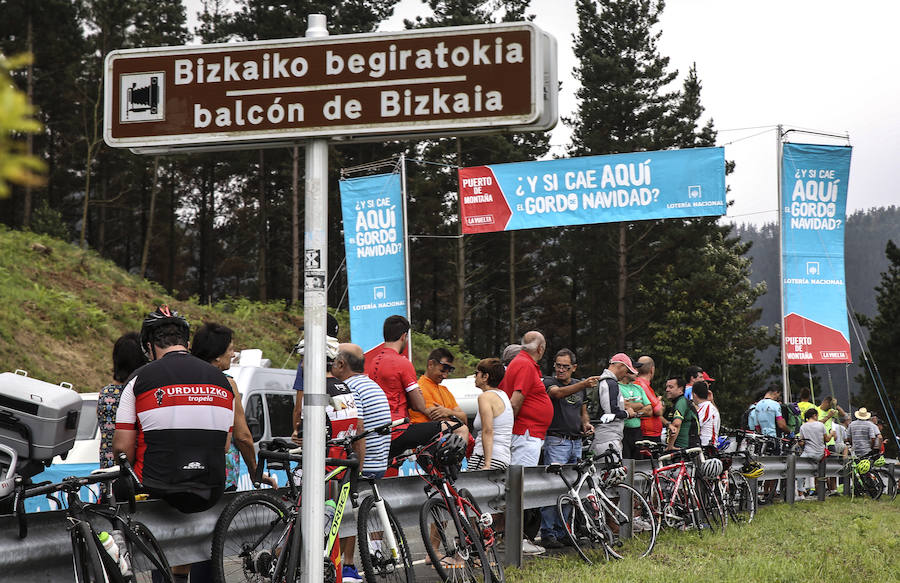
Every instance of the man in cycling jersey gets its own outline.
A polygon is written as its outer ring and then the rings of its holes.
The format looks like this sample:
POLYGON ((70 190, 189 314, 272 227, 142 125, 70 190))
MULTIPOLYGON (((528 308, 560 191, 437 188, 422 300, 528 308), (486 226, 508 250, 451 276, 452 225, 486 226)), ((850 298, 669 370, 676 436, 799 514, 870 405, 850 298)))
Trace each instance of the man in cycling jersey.
MULTIPOLYGON (((150 362, 136 371, 123 390, 117 413, 113 449, 116 454, 125 453, 150 497, 162 499, 185 514, 210 509, 221 497, 224 490, 226 442, 233 423, 233 392, 226 376, 217 368, 190 354, 187 348, 190 331, 187 321, 166 306, 161 306, 144 320, 139 340, 150 362)), ((186 582, 191 565, 173 566, 176 583, 186 582)))

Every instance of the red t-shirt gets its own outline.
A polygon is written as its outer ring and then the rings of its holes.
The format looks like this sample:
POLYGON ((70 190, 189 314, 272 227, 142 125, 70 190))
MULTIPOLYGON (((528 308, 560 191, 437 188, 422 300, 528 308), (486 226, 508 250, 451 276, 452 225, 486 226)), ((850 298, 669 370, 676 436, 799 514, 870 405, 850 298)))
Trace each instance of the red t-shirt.
POLYGON ((406 358, 390 347, 383 347, 377 352, 365 358, 365 374, 382 388, 390 405, 392 420, 408 417, 407 392, 417 387, 417 376, 413 364, 406 358))
POLYGON ((510 398, 515 391, 520 391, 524 398, 519 413, 516 417, 513 428, 513 434, 522 435, 528 430, 530 436, 541 439, 545 438, 547 429, 553 419, 553 406, 549 396, 543 384, 539 366, 529 354, 522 350, 513 360, 507 368, 505 375, 499 386, 510 398))
MULTIPOLYGON (((642 417, 640 425, 642 434, 647 436, 660 437, 662 429, 662 420, 661 416, 652 416, 650 417, 642 417)), ((652 411, 661 406, 661 401, 650 386, 649 381, 641 377, 637 377, 635 382, 642 387, 651 404, 652 411)))

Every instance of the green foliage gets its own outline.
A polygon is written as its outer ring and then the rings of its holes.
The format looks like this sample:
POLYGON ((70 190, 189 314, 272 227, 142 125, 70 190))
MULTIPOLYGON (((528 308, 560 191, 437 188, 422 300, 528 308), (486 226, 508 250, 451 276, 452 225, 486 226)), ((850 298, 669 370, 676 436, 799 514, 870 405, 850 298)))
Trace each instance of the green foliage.
MULTIPOLYGON (((861 361, 862 374, 857 378, 862 388, 860 396, 861 405, 872 411, 880 412, 879 417, 885 421, 891 405, 894 412, 900 411, 900 393, 896 389, 900 384, 900 363, 897 359, 897 355, 900 351, 900 248, 890 239, 885 247, 885 254, 890 263, 888 269, 882 273, 880 284, 876 288, 877 314, 873 319, 857 313, 860 324, 868 329, 869 335, 868 344, 870 363, 861 361)), ((883 436, 888 437, 900 429, 895 426, 892 430, 886 421, 883 436)), ((889 439, 892 449, 896 449, 896 442, 889 439)))
POLYGON ((30 63, 33 58, 29 55, 6 57, 0 51, 0 198, 8 197, 11 191, 9 184, 13 183, 25 186, 40 186, 44 181, 41 175, 45 170, 45 163, 33 155, 29 155, 21 138, 21 134, 35 134, 40 132, 42 127, 39 121, 34 118, 35 109, 28 101, 25 94, 16 87, 11 76, 11 72, 30 63))
POLYGON ((861 581, 895 581, 897 576, 896 556, 900 549, 900 540, 896 535, 895 526, 900 517, 900 504, 856 498, 830 498, 824 503, 812 501, 763 507, 750 525, 730 525, 724 535, 705 534, 701 539, 696 533, 662 532, 650 557, 604 562, 601 554, 599 567, 586 565, 572 553, 563 556, 537 557, 520 569, 507 569, 507 579, 519 583, 543 583, 547 581, 575 581, 587 583, 607 581, 627 581, 637 583, 694 583, 698 581, 798 583, 857 583, 861 581), (827 544, 837 540, 841 541, 836 545, 827 544))

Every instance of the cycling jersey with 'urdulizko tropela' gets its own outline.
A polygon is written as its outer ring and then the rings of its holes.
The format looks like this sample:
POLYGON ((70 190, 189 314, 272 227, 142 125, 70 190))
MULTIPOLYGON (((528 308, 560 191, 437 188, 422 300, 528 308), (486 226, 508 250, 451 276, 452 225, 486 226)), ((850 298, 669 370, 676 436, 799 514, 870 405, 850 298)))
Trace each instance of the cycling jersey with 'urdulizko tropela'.
POLYGON ((218 369, 186 352, 171 352, 139 369, 123 390, 116 418, 116 429, 137 430, 136 451, 134 469, 146 489, 164 492, 184 492, 194 490, 222 489, 224 482, 224 447, 233 423, 233 392, 225 375, 218 369))

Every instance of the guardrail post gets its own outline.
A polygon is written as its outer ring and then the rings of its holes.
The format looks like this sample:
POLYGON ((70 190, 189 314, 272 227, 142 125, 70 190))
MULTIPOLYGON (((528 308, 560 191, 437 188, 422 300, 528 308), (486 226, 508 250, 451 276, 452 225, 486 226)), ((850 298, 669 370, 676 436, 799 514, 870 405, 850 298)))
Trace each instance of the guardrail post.
POLYGON ((785 482, 784 497, 786 503, 794 505, 796 493, 796 455, 792 453, 786 456, 785 482))
POLYGON ((505 566, 522 566, 522 551, 524 508, 524 468, 520 465, 510 465, 507 470, 506 491, 506 518, 504 538, 505 546, 505 566))
MULTIPOLYGON (((627 539, 632 537, 632 526, 634 502, 632 494, 628 491, 628 495, 619 495, 619 507, 626 516, 628 520, 625 524, 620 525, 619 530, 620 538, 627 539)), ((624 483, 633 487, 634 481, 634 459, 623 459, 622 462, 627 471, 624 483)))
POLYGON ((815 486, 817 500, 821 502, 825 501, 827 494, 826 460, 824 457, 819 461, 816 475, 815 486))
POLYGON ((848 497, 852 495, 852 469, 850 473, 849 471, 846 475, 841 476, 841 482, 843 489, 843 495, 848 496, 848 497))

